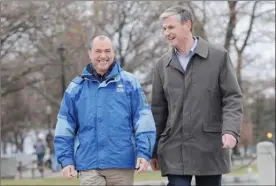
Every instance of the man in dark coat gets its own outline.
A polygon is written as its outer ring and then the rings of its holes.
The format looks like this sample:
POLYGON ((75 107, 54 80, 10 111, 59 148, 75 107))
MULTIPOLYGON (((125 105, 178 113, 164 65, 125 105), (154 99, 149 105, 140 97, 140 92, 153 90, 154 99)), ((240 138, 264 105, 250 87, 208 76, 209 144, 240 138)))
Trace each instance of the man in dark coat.
POLYGON ((221 186, 221 175, 231 171, 231 166, 230 149, 234 147, 238 143, 240 134, 240 126, 243 114, 243 104, 242 93, 236 78, 235 70, 233 66, 228 53, 223 47, 211 44, 199 37, 193 37, 191 32, 193 24, 190 11, 182 7, 171 7, 161 14, 162 23, 164 34, 166 39, 172 47, 170 51, 161 57, 154 69, 154 73, 152 91, 152 110, 156 124, 157 134, 157 140, 151 164, 153 170, 158 170, 160 165, 162 176, 168 176, 169 185, 175 185, 190 186, 192 177, 195 176, 197 186, 221 186))

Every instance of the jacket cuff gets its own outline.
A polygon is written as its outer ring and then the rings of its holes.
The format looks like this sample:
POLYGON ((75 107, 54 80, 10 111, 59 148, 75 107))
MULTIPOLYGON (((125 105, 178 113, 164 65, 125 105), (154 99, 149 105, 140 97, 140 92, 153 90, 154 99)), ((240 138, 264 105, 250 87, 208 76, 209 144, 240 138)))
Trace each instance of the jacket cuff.
POLYGON ((150 158, 150 157, 141 152, 138 152, 137 154, 137 158, 143 158, 149 162, 150 158))
POLYGON ((236 133, 232 131, 227 130, 223 132, 222 135, 227 134, 229 134, 235 137, 236 141, 236 144, 240 143, 239 142, 240 135, 239 135, 236 133))
POLYGON ((61 164, 62 168, 63 168, 69 165, 73 165, 74 167, 75 163, 72 159, 66 159, 62 161, 61 164))

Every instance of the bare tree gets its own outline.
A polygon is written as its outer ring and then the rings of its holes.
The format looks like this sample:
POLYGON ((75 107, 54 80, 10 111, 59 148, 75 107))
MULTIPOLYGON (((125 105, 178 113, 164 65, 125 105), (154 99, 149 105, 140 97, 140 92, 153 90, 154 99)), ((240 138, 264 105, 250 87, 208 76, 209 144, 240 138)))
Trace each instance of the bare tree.
MULTIPOLYGON (((19 116, 14 118, 12 123, 17 126, 23 126, 19 120, 32 124, 37 127, 46 127, 45 105, 50 105, 54 108, 51 119, 54 123, 64 89, 75 76, 79 75, 86 64, 90 62, 87 55, 87 44, 91 41, 91 37, 100 34, 107 34, 113 41, 117 57, 124 69, 135 74, 139 79, 146 93, 149 94, 152 77, 150 69, 169 48, 162 37, 162 31, 159 16, 162 11, 173 5, 186 5, 194 15, 193 34, 201 37, 213 43, 218 43, 225 47, 233 57, 233 61, 236 65, 237 75, 245 96, 245 106, 250 109, 249 99, 262 88, 271 87, 270 81, 262 81, 263 87, 257 88, 258 82, 247 77, 248 72, 252 69, 262 68, 268 70, 273 69, 274 58, 264 58, 261 51, 251 52, 252 48, 265 43, 269 44, 275 40, 274 29, 263 28, 263 22, 270 23, 275 22, 275 8, 271 6, 276 2, 241 2, 237 1, 219 2, 148 1, 134 1, 118 2, 92 1, 88 7, 86 2, 44 1, 31 1, 17 2, 2 2, 1 21, 1 42, 2 46, 1 57, 1 95, 5 100, 1 121, 5 123, 6 131, 14 131, 8 118, 12 116, 5 114, 10 110, 16 110, 16 104, 11 101, 15 95, 25 95, 24 99, 16 101, 21 102, 29 101, 29 105, 25 103, 27 114, 23 112, 16 112, 19 116), (41 123, 32 117, 23 117, 25 115, 37 115, 41 123), (58 50, 59 46, 64 46, 64 50, 58 50), (267 4, 271 5, 267 8, 267 4)), ((245 122, 254 123, 248 110, 245 122)))

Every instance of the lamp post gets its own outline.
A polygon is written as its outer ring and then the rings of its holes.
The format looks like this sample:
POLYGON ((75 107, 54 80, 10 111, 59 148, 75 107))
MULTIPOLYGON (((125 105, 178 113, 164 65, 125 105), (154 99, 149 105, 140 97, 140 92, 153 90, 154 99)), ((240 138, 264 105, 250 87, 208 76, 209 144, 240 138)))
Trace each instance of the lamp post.
POLYGON ((62 98, 65 91, 66 87, 65 82, 65 70, 64 66, 65 58, 65 52, 66 50, 63 44, 60 44, 57 49, 57 51, 60 56, 61 73, 61 85, 62 89, 61 96, 62 98))
MULTIPOLYGON (((54 150, 53 147, 53 142, 52 127, 51 120, 52 108, 49 104, 46 108, 46 112, 48 121, 48 133, 46 137, 46 139, 47 147, 49 148, 49 152, 50 158, 51 156, 52 158, 53 150, 54 150)), ((49 167, 51 167, 51 158, 49 160, 49 167)))
POLYGON ((50 105, 49 104, 46 108, 46 112, 48 120, 48 133, 46 137, 46 139, 47 145, 50 150, 50 153, 52 149, 52 145, 53 139, 52 130, 51 119, 52 109, 50 105))

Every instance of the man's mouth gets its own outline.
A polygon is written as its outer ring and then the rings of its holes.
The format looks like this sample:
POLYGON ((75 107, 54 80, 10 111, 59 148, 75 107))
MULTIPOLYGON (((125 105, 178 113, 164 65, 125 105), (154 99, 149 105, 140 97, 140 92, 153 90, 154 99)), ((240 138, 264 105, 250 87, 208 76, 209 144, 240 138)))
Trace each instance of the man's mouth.
POLYGON ((168 37, 168 41, 169 39, 170 41, 175 39, 174 35, 173 37, 168 37))
POLYGON ((102 60, 98 61, 100 64, 107 64, 108 62, 108 60, 102 60))

